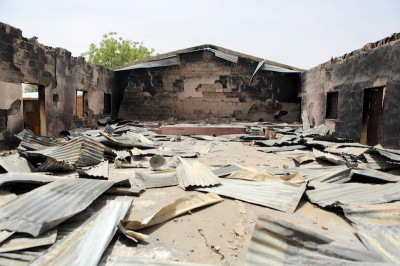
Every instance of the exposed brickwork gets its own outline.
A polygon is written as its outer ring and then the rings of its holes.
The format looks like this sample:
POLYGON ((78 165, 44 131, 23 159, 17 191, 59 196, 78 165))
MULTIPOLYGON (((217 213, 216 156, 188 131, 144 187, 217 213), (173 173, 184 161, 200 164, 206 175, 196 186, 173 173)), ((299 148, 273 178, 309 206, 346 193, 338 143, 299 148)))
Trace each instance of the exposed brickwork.
POLYGON ((249 81, 259 62, 239 57, 238 63, 232 63, 217 57, 210 51, 197 51, 179 54, 179 65, 159 68, 140 69, 118 72, 117 77, 121 94, 121 104, 119 116, 127 119, 150 120, 160 120, 174 117, 183 120, 206 120, 212 118, 220 118, 233 117, 237 119, 275 121, 274 117, 281 111, 288 111, 288 115, 283 115, 280 119, 286 122, 298 121, 299 101, 297 97, 300 83, 299 74, 288 74, 266 71, 258 71, 249 85, 249 81))

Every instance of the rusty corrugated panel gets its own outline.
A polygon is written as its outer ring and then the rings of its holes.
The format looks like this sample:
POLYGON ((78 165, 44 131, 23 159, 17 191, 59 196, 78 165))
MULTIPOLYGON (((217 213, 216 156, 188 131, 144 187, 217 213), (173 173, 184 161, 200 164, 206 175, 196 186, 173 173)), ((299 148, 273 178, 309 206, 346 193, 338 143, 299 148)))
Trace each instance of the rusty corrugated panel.
POLYGON ((323 207, 342 204, 347 205, 376 204, 385 203, 393 201, 400 200, 400 182, 395 183, 379 184, 346 183, 341 184, 321 183, 311 184, 317 189, 313 190, 308 190, 306 193, 311 202, 323 207))
POLYGON ((178 180, 176 174, 176 172, 167 172, 163 173, 156 173, 152 174, 140 173, 136 173, 135 180, 136 184, 140 187, 146 188, 157 188, 162 187, 177 186, 178 184, 178 180))
POLYGON ((120 220, 124 218, 132 203, 132 199, 127 197, 118 198, 110 202, 97 213, 89 219, 72 233, 59 242, 52 246, 49 250, 39 257, 32 261, 30 265, 97 265, 101 258, 105 250, 111 241, 117 229, 117 225, 120 220))
POLYGON ((393 264, 400 265, 400 226, 373 225, 366 223, 358 223, 353 225, 358 235, 365 246, 372 251, 374 251, 381 255, 388 263, 393 264))
POLYGON ((347 218, 354 223, 366 223, 378 225, 389 225, 400 226, 400 202, 389 203, 368 205, 348 205, 340 206, 343 210, 346 217, 347 218))
POLYGON ((372 262, 370 263, 384 262, 382 258, 378 255, 371 254, 369 251, 352 249, 351 247, 335 244, 333 240, 322 235, 314 231, 309 230, 298 225, 281 220, 276 220, 271 217, 266 216, 262 216, 258 219, 246 256, 246 265, 346 265, 358 262, 372 262))
POLYGON ((0 157, 0 166, 4 168, 7 172, 24 172, 28 173, 32 172, 31 166, 30 165, 26 159, 22 157, 14 157, 8 156, 10 157, 0 157))
POLYGON ((62 160, 60 161, 54 158, 50 157, 48 157, 45 162, 40 165, 39 167, 35 169, 35 172, 56 172, 71 171, 75 169, 74 165, 66 161, 62 160))
POLYGON ((137 265, 141 265, 164 266, 200 266, 209 265, 207 264, 200 264, 188 262, 168 260, 162 259, 150 258, 131 256, 127 257, 117 256, 109 256, 104 258, 103 258, 99 265, 104 266, 118 266, 137 265))
POLYGON ((112 186, 114 182, 86 179, 67 179, 63 180, 58 180, 35 189, 27 193, 19 195, 16 199, 8 202, 0 207, 0 230, 5 230, 28 233, 33 236, 37 236, 56 226, 67 219, 86 208, 94 200, 112 186))
POLYGON ((287 182, 275 181, 277 182, 257 182, 228 179, 220 179, 221 185, 208 188, 195 188, 199 191, 214 192, 220 195, 268 207, 282 211, 292 213, 296 210, 298 204, 306 188, 305 185, 298 186, 287 182))
POLYGON ((108 179, 109 169, 109 165, 108 161, 104 161, 99 164, 92 167, 87 168, 77 169, 77 171, 80 177, 88 178, 103 179, 108 179))
POLYGON ((320 151, 314 148, 313 151, 313 155, 314 155, 316 159, 320 159, 325 160, 331 162, 335 164, 342 165, 344 165, 346 162, 342 157, 328 153, 320 151))
POLYGON ((178 180, 179 186, 185 189, 191 186, 202 186, 202 187, 215 185, 220 184, 219 178, 207 167, 203 164, 197 161, 188 161, 179 157, 180 163, 176 168, 176 172, 178 180))

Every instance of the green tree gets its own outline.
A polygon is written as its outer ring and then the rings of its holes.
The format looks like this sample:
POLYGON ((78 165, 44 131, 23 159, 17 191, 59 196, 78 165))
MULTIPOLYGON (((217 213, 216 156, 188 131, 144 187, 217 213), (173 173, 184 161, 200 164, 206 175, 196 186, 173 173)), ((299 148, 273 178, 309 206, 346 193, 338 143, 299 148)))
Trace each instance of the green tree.
POLYGON ((38 85, 30 84, 22 84, 23 88, 23 92, 29 93, 30 92, 38 92, 38 85))
POLYGON ((153 54, 154 50, 153 48, 149 49, 144 46, 143 47, 143 43, 129 40, 125 40, 121 37, 117 37, 118 34, 115 32, 111 32, 107 34, 104 34, 101 42, 97 45, 92 43, 89 47, 89 51, 82 53, 82 56, 85 56, 89 63, 94 64, 99 64, 111 68, 129 63, 150 57, 153 54))

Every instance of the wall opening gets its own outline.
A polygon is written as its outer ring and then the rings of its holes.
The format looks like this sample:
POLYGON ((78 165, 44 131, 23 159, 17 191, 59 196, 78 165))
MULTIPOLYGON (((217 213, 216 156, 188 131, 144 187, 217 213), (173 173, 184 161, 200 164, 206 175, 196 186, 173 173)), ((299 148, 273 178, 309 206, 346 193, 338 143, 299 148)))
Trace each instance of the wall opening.
POLYGON ((104 105, 103 114, 106 115, 110 115, 111 113, 111 94, 107 93, 104 93, 104 105))
POLYGON ((45 120, 44 97, 44 90, 43 86, 37 85, 36 84, 22 83, 23 97, 23 110, 24 128, 32 131, 36 134, 41 135, 46 135, 45 123, 43 126, 42 120, 45 120))
POLYGON ((87 112, 88 105, 87 98, 87 92, 79 90, 77 90, 76 93, 76 115, 78 118, 82 118, 86 116, 87 112))
POLYGON ((338 92, 329 92, 328 94, 327 92, 326 110, 326 119, 337 119, 338 117, 338 92))
POLYGON ((375 145, 383 143, 383 117, 384 103, 385 87, 378 88, 370 88, 364 90, 363 112, 362 119, 362 127, 360 143, 368 145, 375 145))

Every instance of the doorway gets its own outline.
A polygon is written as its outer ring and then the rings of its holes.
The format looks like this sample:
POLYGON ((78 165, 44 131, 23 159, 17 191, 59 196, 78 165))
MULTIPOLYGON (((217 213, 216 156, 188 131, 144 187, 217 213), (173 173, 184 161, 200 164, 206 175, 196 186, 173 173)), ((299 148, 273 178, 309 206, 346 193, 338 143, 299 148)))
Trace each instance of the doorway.
POLYGON ((360 141, 362 144, 371 145, 371 146, 383 143, 383 115, 384 105, 385 87, 380 87, 378 88, 370 88, 364 90, 363 112, 362 121, 362 126, 361 139, 360 141))
POLYGON ((24 128, 28 129, 39 135, 46 135, 46 124, 44 92, 44 87, 39 85, 26 83, 22 83, 23 97, 23 106, 24 128))

